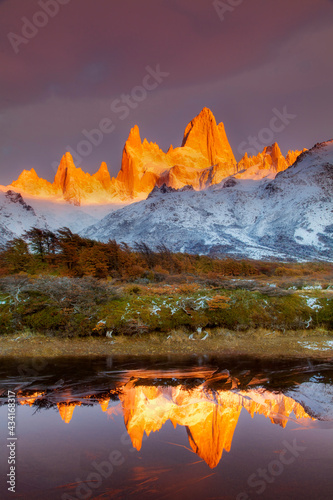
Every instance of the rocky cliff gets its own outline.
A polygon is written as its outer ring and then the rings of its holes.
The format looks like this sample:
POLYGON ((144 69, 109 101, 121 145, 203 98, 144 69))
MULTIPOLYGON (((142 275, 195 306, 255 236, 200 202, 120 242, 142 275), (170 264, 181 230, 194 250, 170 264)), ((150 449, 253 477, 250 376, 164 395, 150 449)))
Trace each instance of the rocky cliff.
POLYGON ((52 198, 61 199, 75 205, 110 203, 120 202, 125 203, 145 199, 155 186, 166 186, 178 189, 190 184, 195 190, 201 190, 219 183, 224 179, 235 174, 240 178, 250 178, 257 179, 269 175, 273 178, 277 172, 283 171, 295 161, 300 151, 289 151, 285 159, 276 143, 266 148, 256 156, 250 157, 246 154, 241 161, 237 164, 226 134, 223 122, 217 124, 214 115, 208 108, 204 108, 185 128, 181 146, 175 148, 171 146, 166 153, 155 143, 141 140, 139 129, 137 125, 132 128, 123 149, 121 167, 117 177, 111 179, 106 162, 102 163, 98 171, 92 175, 75 166, 71 153, 65 153, 61 160, 53 182, 39 178, 34 169, 24 171, 7 189, 13 189, 25 195, 48 199, 52 198))

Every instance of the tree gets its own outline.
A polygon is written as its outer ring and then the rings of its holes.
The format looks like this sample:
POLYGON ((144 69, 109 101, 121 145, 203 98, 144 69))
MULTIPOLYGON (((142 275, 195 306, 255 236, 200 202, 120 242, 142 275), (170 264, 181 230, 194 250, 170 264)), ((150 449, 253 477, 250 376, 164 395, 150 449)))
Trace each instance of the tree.
POLYGON ((78 266, 80 250, 85 247, 91 246, 95 243, 91 240, 82 238, 78 235, 73 233, 69 228, 63 227, 57 231, 57 247, 59 248, 61 255, 61 259, 70 271, 74 272, 76 267, 78 266))
POLYGON ((57 247, 58 243, 58 239, 56 234, 49 230, 44 230, 44 241, 46 249, 47 254, 50 255, 54 255, 56 252, 57 247))
POLYGON ((32 251, 37 254, 40 258, 43 263, 44 261, 45 254, 47 249, 45 238, 44 230, 36 227, 34 227, 29 230, 23 233, 23 237, 29 241, 32 251))
POLYGON ((78 261, 78 265, 81 271, 84 276, 92 276, 96 278, 106 278, 108 275, 108 259, 105 250, 97 244, 95 246, 83 248, 80 252, 78 261))
POLYGON ((121 256, 122 251, 119 244, 114 240, 109 240, 107 244, 105 246, 105 250, 107 255, 108 261, 108 266, 109 272, 113 270, 118 271, 120 266, 121 256))
POLYGON ((134 246, 135 251, 136 251, 143 257, 147 264, 149 268, 150 269, 154 269, 153 268, 156 263, 156 255, 154 251, 145 243, 142 241, 140 242, 136 242, 134 246))
POLYGON ((31 264, 31 256, 29 252, 28 244, 21 238, 16 238, 7 242, 3 254, 3 261, 8 268, 8 272, 13 273, 26 272, 31 264))

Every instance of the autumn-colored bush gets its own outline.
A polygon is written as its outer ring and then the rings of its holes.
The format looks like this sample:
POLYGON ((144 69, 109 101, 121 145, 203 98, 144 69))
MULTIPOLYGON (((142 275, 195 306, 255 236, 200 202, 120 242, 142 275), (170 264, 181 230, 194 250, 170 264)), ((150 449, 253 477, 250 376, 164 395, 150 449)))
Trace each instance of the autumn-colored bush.
POLYGON ((275 269, 274 274, 276 276, 296 277, 299 276, 303 275, 302 269, 298 269, 292 268, 293 267, 288 268, 284 266, 280 266, 275 269))
POLYGON ((198 290, 200 288, 198 284, 196 283, 183 283, 178 286, 176 290, 180 293, 183 294, 191 294, 198 290))
POLYGON ((215 295, 212 299, 207 301, 208 306, 209 310, 223 309, 227 309, 231 306, 227 303, 230 301, 230 297, 225 296, 221 295, 215 295))

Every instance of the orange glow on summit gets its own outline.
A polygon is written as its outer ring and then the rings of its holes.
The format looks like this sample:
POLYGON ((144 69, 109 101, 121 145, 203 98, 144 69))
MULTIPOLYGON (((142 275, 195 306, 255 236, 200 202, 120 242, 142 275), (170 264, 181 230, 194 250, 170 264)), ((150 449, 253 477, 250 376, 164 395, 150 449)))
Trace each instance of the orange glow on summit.
POLYGON ((285 158, 276 143, 256 155, 249 158, 247 154, 237 163, 227 137, 223 122, 217 124, 213 114, 208 108, 204 108, 185 128, 181 146, 175 148, 171 146, 166 153, 155 143, 141 139, 137 124, 131 129, 123 150, 120 170, 116 178, 110 176, 107 165, 104 161, 96 172, 92 175, 75 166, 72 156, 68 152, 63 155, 54 179, 53 183, 39 177, 34 169, 23 171, 17 180, 13 181, 6 189, 11 189, 24 195, 56 201, 65 201, 74 205, 124 203, 145 199, 155 186, 159 187, 163 184, 173 188, 181 188, 188 185, 197 191, 219 183, 229 176, 257 179, 267 176, 275 177, 276 173, 286 169, 295 161, 301 151, 289 151, 285 158))

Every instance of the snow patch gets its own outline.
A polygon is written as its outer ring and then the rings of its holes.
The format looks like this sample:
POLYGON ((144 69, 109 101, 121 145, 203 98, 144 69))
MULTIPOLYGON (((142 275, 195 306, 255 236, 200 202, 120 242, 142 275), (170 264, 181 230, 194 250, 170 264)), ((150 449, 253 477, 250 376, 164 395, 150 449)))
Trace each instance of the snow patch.
POLYGON ((306 301, 307 302, 307 306, 314 310, 315 311, 317 311, 323 307, 319 304, 317 304, 317 299, 315 298, 308 297, 306 301))

